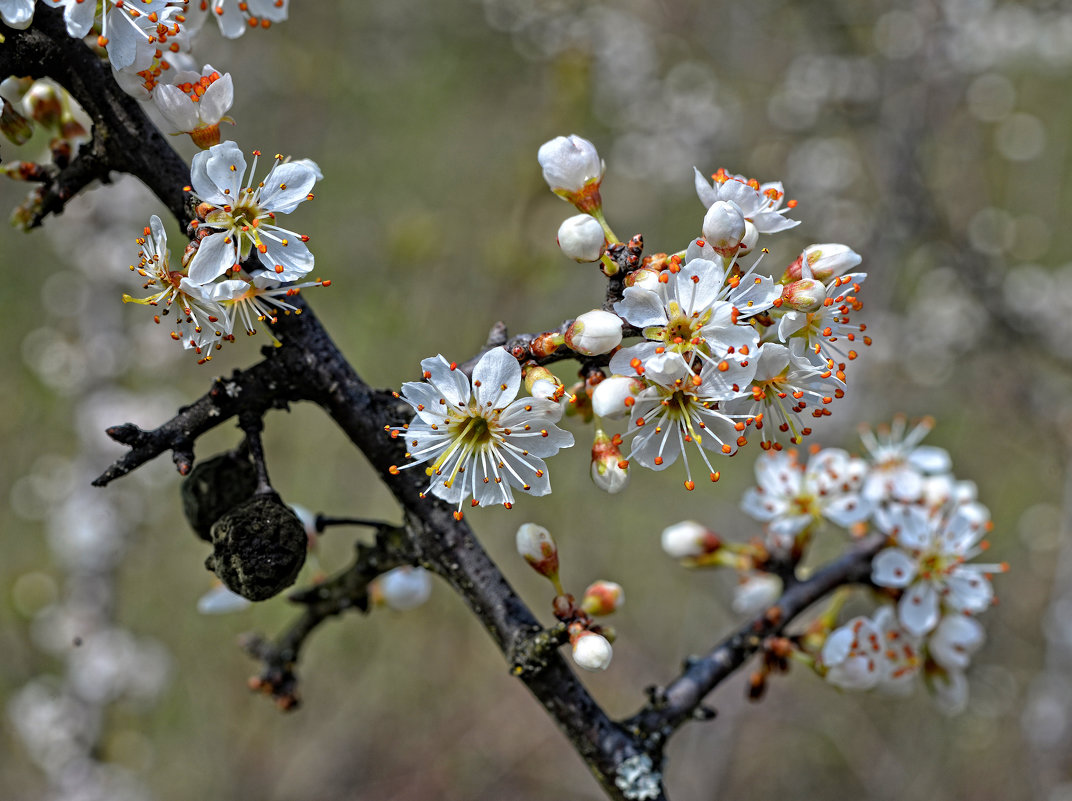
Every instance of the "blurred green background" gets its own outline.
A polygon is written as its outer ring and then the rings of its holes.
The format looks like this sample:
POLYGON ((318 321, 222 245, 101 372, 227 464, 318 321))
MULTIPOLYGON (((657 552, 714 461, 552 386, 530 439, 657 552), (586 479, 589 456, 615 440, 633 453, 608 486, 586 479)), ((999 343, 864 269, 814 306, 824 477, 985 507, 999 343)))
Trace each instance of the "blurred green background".
MULTIPOLYGON (((293 2, 289 21, 228 42, 206 27, 194 55, 235 76, 238 144, 317 160, 326 178, 289 222, 310 236, 319 275, 334 285, 305 295, 361 375, 373 385, 398 387, 427 355, 469 358, 498 319, 517 332, 543 330, 601 303, 604 282, 593 266, 572 264, 556 249, 555 231, 572 210, 545 189, 534 154, 543 140, 572 132, 593 140, 608 164, 603 193, 608 219, 621 236, 642 232, 650 252, 678 250, 699 232, 703 209, 692 188, 692 165, 784 182, 803 225, 770 241, 769 269, 776 274, 810 242, 842 241, 861 253, 870 276, 861 297, 875 343, 849 372, 850 391, 811 439, 856 450, 856 426, 888 421, 894 413, 938 418, 928 442, 950 450, 958 477, 975 481, 995 520, 991 555, 1013 567, 995 581, 1000 603, 982 617, 989 639, 970 670, 971 704, 959 718, 941 717, 922 689, 908 700, 842 694, 800 669, 774 680, 762 704, 747 703, 740 675, 709 698, 720 717, 684 728, 668 748, 668 787, 675 798, 1072 799, 1072 547, 1066 465, 1071 444, 1072 278, 1067 180, 1072 6, 1057 2, 729 3, 671 0, 595 4, 565 0, 293 2)), ((154 427, 232 368, 254 363, 263 340, 239 341, 202 367, 120 296, 139 288, 127 269, 155 201, 139 186, 120 181, 31 234, 2 234, 0 477, 0 702, 0 784, 8 798, 62 797, 78 776, 44 775, 18 732, 26 686, 56 690, 82 620, 56 620, 56 605, 102 589, 68 569, 85 517, 97 520, 97 536, 119 515, 103 610, 139 642, 143 691, 114 699, 88 727, 100 757, 159 799, 599 799, 596 784, 463 607, 442 584, 418 611, 342 617, 313 636, 301 664, 303 708, 285 715, 244 687, 257 666, 235 647, 240 632, 276 633, 295 612, 280 598, 232 616, 199 616, 194 603, 212 584, 202 564, 208 548, 189 532, 179 509, 179 479, 166 459, 103 491, 86 486, 122 450, 103 441, 102 427, 128 421, 154 427), (117 512, 95 513, 96 496, 111 493, 117 512)), ((588 481, 587 431, 572 421, 579 446, 552 461, 554 495, 468 515, 476 531, 521 595, 548 622, 551 591, 513 552, 513 532, 526 520, 546 525, 558 539, 567 587, 578 593, 596 577, 619 581, 627 590, 611 669, 583 680, 614 717, 636 711, 646 686, 671 680, 685 655, 706 650, 733 626, 730 575, 685 572, 659 550, 662 527, 691 517, 736 540, 759 533, 737 506, 752 477, 753 445, 722 465, 722 482, 685 493, 678 470, 635 473, 625 495, 603 496, 588 481)), ((320 410, 300 406, 268 416, 266 437, 272 480, 287 501, 327 513, 398 519, 391 497, 320 410)), ((334 529, 321 539, 319 565, 329 572, 345 565, 357 533, 334 529)), ((204 457, 239 441, 228 424, 197 444, 204 457)), ((0 184, 0 208, 12 209, 25 187, 0 184)))

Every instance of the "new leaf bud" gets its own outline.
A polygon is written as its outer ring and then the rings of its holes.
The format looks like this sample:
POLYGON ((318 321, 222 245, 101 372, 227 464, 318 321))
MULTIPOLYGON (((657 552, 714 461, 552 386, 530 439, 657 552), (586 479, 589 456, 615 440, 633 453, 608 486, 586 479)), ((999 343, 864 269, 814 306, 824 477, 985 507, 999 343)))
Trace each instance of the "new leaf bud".
POLYGON ((593 632, 581 629, 576 635, 571 637, 572 653, 573 660, 577 666, 590 671, 596 671, 605 670, 610 664, 613 654, 612 646, 606 638, 593 632))
POLYGON ((695 521, 683 521, 663 529, 661 537, 662 549, 671 557, 681 559, 700 556, 714 551, 721 547, 721 540, 713 533, 695 521))
POLYGON ((613 438, 609 436, 601 429, 597 429, 592 446, 591 477, 597 487, 611 494, 619 492, 627 486, 629 478, 628 471, 628 463, 623 457, 619 448, 620 437, 613 438))
POLYGON ((277 594, 294 583, 305 561, 308 542, 305 527, 295 514, 273 493, 256 496, 223 515, 211 528, 213 552, 206 561, 206 567, 213 571, 229 589, 253 601, 264 600, 277 594))
POLYGON ((596 219, 586 214, 580 214, 567 218, 559 227, 557 237, 558 244, 566 256, 578 262, 594 262, 599 260, 603 253, 605 240, 602 226, 596 219))
POLYGON ((622 321, 616 314, 600 310, 592 310, 581 315, 570 325, 565 334, 565 340, 568 347, 581 354, 591 356, 607 353, 619 345, 622 340, 622 321))
POLYGON ((557 581, 559 565, 557 546, 547 529, 533 523, 525 523, 520 526, 516 535, 516 546, 518 552, 535 571, 553 581, 557 581))
POLYGON ((194 532, 203 540, 211 541, 211 526, 226 513, 252 497, 257 487, 256 473, 252 462, 247 458, 229 453, 223 453, 198 463, 182 482, 181 493, 183 511, 194 532))
POLYGON ((611 614, 624 604, 624 591, 620 584, 611 581, 599 580, 587 587, 581 603, 581 608, 591 616, 602 616, 611 614))
POLYGON ((725 257, 734 256, 745 234, 745 220, 738 206, 731 201, 716 201, 708 210, 704 218, 702 229, 706 241, 716 252, 725 257))

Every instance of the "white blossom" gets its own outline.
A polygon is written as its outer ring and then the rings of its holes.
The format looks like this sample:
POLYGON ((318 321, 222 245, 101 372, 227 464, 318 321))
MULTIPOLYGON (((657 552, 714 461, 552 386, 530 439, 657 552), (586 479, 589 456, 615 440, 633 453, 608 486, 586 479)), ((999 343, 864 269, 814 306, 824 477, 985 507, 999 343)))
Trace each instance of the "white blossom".
POLYGON ((709 551, 711 545, 717 543, 717 538, 705 527, 694 521, 689 520, 677 523, 667 527, 661 532, 661 547, 670 557, 678 559, 685 559, 699 556, 709 551))
POLYGON ((0 0, 0 19, 6 25, 15 29, 26 29, 30 24, 33 17, 35 0, 0 0))
POLYGON ((761 184, 753 180, 748 180, 741 176, 728 174, 721 169, 712 176, 713 180, 710 185, 698 169, 694 168, 695 186, 698 195, 706 209, 721 201, 729 201, 735 204, 747 222, 752 224, 758 233, 774 233, 794 227, 800 223, 784 216, 789 209, 782 207, 785 192, 780 181, 761 184))
POLYGON ((249 186, 242 187, 247 165, 242 153, 234 142, 226 141, 194 156, 191 169, 192 189, 201 202, 212 206, 201 225, 216 232, 202 239, 189 267, 189 277, 195 284, 207 284, 228 271, 237 269, 256 246, 266 273, 274 280, 286 282, 299 279, 313 269, 315 259, 305 243, 309 238, 273 224, 277 215, 289 213, 310 196, 309 192, 321 176, 318 166, 307 160, 286 162, 278 155, 274 166, 261 182, 253 184, 259 152, 255 151, 249 186))
POLYGON ((944 609, 973 614, 984 611, 993 601, 993 592, 988 575, 1004 571, 1005 565, 966 563, 984 550, 979 543, 989 524, 989 513, 981 504, 970 503, 959 506, 944 515, 914 506, 896 505, 878 510, 875 518, 879 528, 891 536, 896 544, 879 552, 872 561, 872 581, 878 586, 904 590, 898 603, 898 618, 904 629, 917 637, 936 629, 944 609))
POLYGON ((409 425, 392 431, 392 436, 403 437, 412 461, 395 471, 425 464, 430 481, 426 491, 459 506, 456 515, 460 517, 462 501, 471 496, 473 505, 501 503, 509 508, 514 502, 513 488, 534 496, 547 495, 551 490, 544 459, 573 444, 573 435, 555 426, 563 412, 562 406, 551 400, 531 397, 515 399, 522 380, 519 362, 503 348, 493 348, 483 355, 473 370, 472 385, 465 374, 440 356, 421 361, 425 382, 403 384, 401 398, 418 413, 409 425))
POLYGON ((872 465, 862 493, 869 499, 876 502, 889 500, 907 503, 918 501, 923 495, 928 477, 948 474, 953 463, 947 451, 938 447, 918 445, 934 426, 934 420, 926 418, 906 432, 906 418, 896 417, 891 427, 880 428, 877 433, 865 428, 861 433, 861 439, 872 465))
POLYGON ((225 116, 233 104, 233 83, 229 72, 222 75, 210 65, 206 65, 200 73, 180 72, 174 76, 173 83, 158 86, 153 94, 153 101, 177 133, 187 133, 202 150, 219 143, 219 125, 221 121, 233 121, 225 116))
POLYGON ((729 258, 735 255, 746 232, 745 220, 736 202, 720 200, 712 204, 705 214, 702 226, 703 235, 708 244, 720 255, 729 258))

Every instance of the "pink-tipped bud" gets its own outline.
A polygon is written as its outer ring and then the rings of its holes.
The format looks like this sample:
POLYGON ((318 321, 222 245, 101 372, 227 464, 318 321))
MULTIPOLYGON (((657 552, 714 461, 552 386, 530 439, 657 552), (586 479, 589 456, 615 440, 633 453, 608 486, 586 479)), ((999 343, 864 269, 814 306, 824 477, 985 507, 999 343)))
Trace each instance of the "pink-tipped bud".
POLYGON ((605 241, 603 228, 597 220, 588 214, 579 214, 566 219, 558 228, 557 240, 560 247, 566 256, 578 262, 594 262, 599 260, 603 253, 605 241))
POLYGON ((557 546, 547 529, 533 523, 525 523, 520 526, 516 535, 516 546, 518 552, 534 570, 552 581, 557 580, 559 565, 557 546))
POLYGON ((784 276, 788 279, 812 278, 825 283, 835 277, 841 276, 850 269, 860 264, 862 257, 850 248, 841 244, 833 243, 829 244, 813 244, 805 248, 800 257, 787 268, 784 276))
POLYGON ((27 93, 23 101, 25 107, 34 121, 49 129, 58 129, 62 117, 63 105, 59 92, 52 86, 42 81, 37 81, 27 93))
POLYGON ((603 176, 604 166, 594 145, 589 141, 575 135, 567 137, 560 136, 541 145, 537 157, 545 179, 552 191, 574 204, 582 212, 597 211, 601 206, 599 187, 603 176))
POLYGON ((575 634, 571 636, 572 654, 573 660, 578 667, 591 671, 598 671, 605 670, 612 660, 613 650, 609 641, 604 636, 582 629, 575 634))
POLYGON ((718 536, 700 524, 693 521, 683 521, 663 529, 661 537, 662 549, 671 557, 681 559, 699 556, 716 551, 721 545, 721 541, 718 536))
POLYGON ((16 110, 14 106, 5 99, 0 98, 0 132, 11 142, 16 145, 22 145, 32 137, 33 129, 31 123, 16 110))
POLYGON ((607 353, 619 345, 622 339, 622 321, 616 314, 600 310, 592 310, 581 315, 570 325, 565 334, 565 343, 573 350, 584 355, 592 356, 607 353))
POLYGON ((781 300, 784 307, 802 312, 813 312, 821 308, 827 294, 825 284, 815 279, 802 278, 789 284, 784 287, 781 300))
POLYGON ((619 447, 620 437, 610 437, 602 429, 597 429, 592 446, 591 477, 596 486, 610 494, 614 494, 621 491, 627 486, 629 478, 628 471, 628 463, 623 457, 619 447))
POLYGON ((725 257, 733 256, 737 251, 745 232, 745 220, 738 206, 731 201, 715 201, 708 210, 704 218, 702 229, 706 241, 716 252, 725 257))
POLYGON ((646 386, 644 382, 636 377, 620 376, 612 376, 599 383, 591 394, 593 411, 599 417, 609 419, 620 419, 628 416, 637 396, 646 386))
POLYGON ((624 591, 620 584, 611 581, 599 580, 590 585, 586 590, 581 603, 581 608, 591 616, 603 616, 611 614, 624 604, 624 591))
POLYGON ((528 364, 523 367, 523 379, 526 390, 534 397, 550 399, 556 401, 560 400, 565 393, 563 382, 548 369, 540 365, 528 364))

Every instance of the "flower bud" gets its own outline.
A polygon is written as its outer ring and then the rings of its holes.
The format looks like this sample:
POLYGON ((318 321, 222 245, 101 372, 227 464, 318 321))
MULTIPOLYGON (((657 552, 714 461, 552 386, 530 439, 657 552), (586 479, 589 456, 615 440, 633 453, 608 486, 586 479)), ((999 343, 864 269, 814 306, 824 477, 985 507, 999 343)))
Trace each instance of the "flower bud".
POLYGON ((526 390, 534 397, 545 398, 556 401, 560 400, 565 393, 564 386, 561 380, 545 367, 532 363, 523 366, 523 379, 526 390))
POLYGON ((716 201, 708 210, 704 218, 702 229, 706 241, 716 252, 725 257, 733 256, 737 251, 740 243, 745 234, 745 221, 738 206, 731 201, 716 201))
POLYGON ((574 134, 567 137, 560 136, 541 145, 537 157, 545 179, 552 191, 560 194, 582 192, 588 183, 601 181, 603 173, 603 164, 594 145, 589 141, 574 134))
POLYGON ((597 487, 611 494, 618 493, 628 485, 628 462, 624 460, 619 448, 620 438, 617 434, 614 438, 609 437, 603 430, 597 429, 592 447, 591 476, 597 487))
POLYGON ((635 402, 635 398, 645 387, 645 383, 636 377, 622 376, 613 376, 606 379, 597 385, 592 395, 592 404, 594 413, 601 418, 612 419, 620 419, 628 416, 631 408, 635 402))
POLYGON ((607 353, 619 345, 622 340, 622 321, 616 314, 600 310, 593 310, 579 316, 569 327, 565 334, 565 340, 568 347, 581 354, 591 356, 607 353))
POLYGON ((714 551, 721 547, 721 540, 712 532, 694 521, 683 521, 663 529, 661 537, 662 549, 671 557, 681 559, 700 556, 714 551))
POLYGON ((571 637, 572 653, 573 660, 577 666, 590 671, 596 671, 605 670, 610 664, 613 654, 613 650, 609 641, 601 635, 582 629, 576 635, 571 637))
POLYGON ((381 576, 377 580, 379 595, 384 603, 396 611, 407 611, 418 607, 427 601, 430 596, 432 588, 431 577, 423 567, 407 566, 396 567, 381 576))
POLYGON ((197 536, 206 541, 211 541, 211 529, 213 524, 229 511, 252 497, 257 487, 257 480, 254 466, 248 458, 231 453, 223 453, 206 460, 200 461, 183 481, 181 487, 181 496, 184 515, 197 536))
POLYGON ((46 128, 58 128, 63 110, 63 104, 59 93, 53 86, 41 81, 36 81, 26 95, 23 102, 32 119, 46 128))
POLYGON ((778 576, 766 573, 756 573, 743 576, 733 592, 732 608, 736 613, 747 615, 756 614, 769 607, 777 601, 783 591, 783 582, 778 576))
POLYGON ((620 584, 611 581, 599 580, 589 586, 586 590, 581 603, 581 608, 591 616, 602 616, 611 614, 624 604, 624 591, 620 584))
POLYGON ((31 123, 16 110, 15 106, 0 96, 0 132, 11 142, 16 145, 22 145, 32 137, 33 131, 31 123))
POLYGON ((578 262, 594 262, 599 260, 603 252, 605 240, 602 226, 596 219, 586 214, 579 214, 566 219, 559 228, 557 238, 559 246, 568 257, 578 262))
POLYGON ((802 312, 814 312, 821 308, 826 297, 826 288, 822 282, 814 279, 803 278, 786 285, 783 290, 782 299, 783 307, 802 312))
POLYGON ((223 515, 211 528, 213 552, 206 561, 206 567, 213 571, 228 588, 252 601, 264 600, 277 594, 294 583, 306 557, 308 539, 304 526, 294 513, 273 493, 257 495, 223 515))
POLYGON ((197 611, 202 614, 212 615, 217 614, 227 614, 244 610, 251 605, 250 601, 221 584, 211 589, 199 598, 197 602, 197 611))
POLYGON ((520 526, 516 535, 516 545, 518 552, 537 572, 553 581, 557 580, 559 565, 557 546, 547 529, 533 523, 525 523, 520 526))
POLYGON ((625 276, 624 283, 626 287, 631 287, 635 286, 653 291, 658 291, 660 270, 648 267, 641 267, 625 276))
POLYGON ((813 278, 824 283, 835 277, 840 276, 861 262, 861 256, 845 245, 834 243, 830 244, 813 244, 805 248, 800 257, 787 268, 785 275, 786 279, 813 278))
POLYGON ((752 222, 746 219, 745 222, 745 232, 736 255, 743 256, 748 254, 753 250, 757 243, 759 238, 759 231, 752 222))

